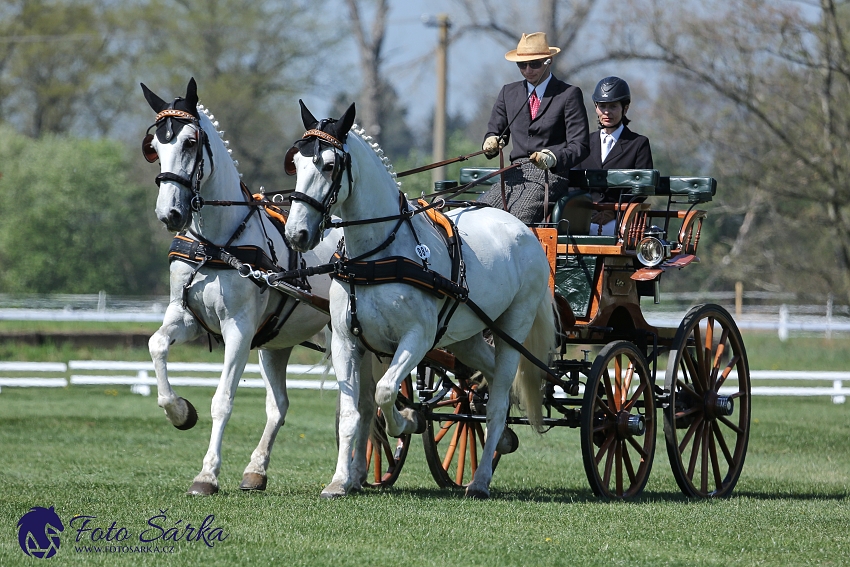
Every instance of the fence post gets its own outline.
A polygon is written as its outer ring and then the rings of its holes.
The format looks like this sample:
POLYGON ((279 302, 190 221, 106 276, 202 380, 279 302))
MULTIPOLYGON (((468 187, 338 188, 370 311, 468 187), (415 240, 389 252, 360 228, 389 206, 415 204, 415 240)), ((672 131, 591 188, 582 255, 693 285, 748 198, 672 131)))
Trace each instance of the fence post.
POLYGON ((778 334, 780 341, 785 342, 788 338, 788 309, 786 304, 782 304, 779 311, 779 317, 778 334))
MULTIPOLYGON (((832 402, 835 404, 841 404, 845 403, 846 397, 840 394, 832 396, 832 402)), ((842 388, 843 383, 842 380, 834 380, 833 385, 833 389, 840 391, 842 388)))
POLYGON ((742 313, 742 305, 743 285, 741 281, 737 281, 735 284, 735 314, 736 318, 740 320, 742 313))
POLYGON ((826 325, 826 338, 831 340, 832 336, 832 331, 831 327, 833 310, 834 297, 832 293, 829 293, 827 302, 826 325))

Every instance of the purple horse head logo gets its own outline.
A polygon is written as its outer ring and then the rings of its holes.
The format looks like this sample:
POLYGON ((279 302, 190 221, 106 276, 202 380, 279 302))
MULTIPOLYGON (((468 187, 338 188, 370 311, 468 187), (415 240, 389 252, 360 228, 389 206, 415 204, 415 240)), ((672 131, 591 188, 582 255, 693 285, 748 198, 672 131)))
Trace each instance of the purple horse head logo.
POLYGON ((50 508, 34 507, 18 521, 18 534, 19 544, 24 553, 30 556, 38 558, 50 558, 56 554, 60 545, 60 532, 64 531, 64 525, 52 506, 50 508))

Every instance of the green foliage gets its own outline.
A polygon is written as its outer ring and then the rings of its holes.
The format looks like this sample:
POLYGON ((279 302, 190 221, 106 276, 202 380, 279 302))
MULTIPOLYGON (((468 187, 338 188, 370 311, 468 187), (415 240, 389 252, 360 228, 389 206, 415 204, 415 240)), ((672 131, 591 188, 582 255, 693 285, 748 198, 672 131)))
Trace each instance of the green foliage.
POLYGON ((17 135, 5 128, 0 135, 0 163, 3 167, 0 182, 0 209, 3 219, 0 229, 0 291, 7 293, 35 292, 96 293, 101 290, 116 294, 151 294, 167 292, 167 264, 164 257, 164 232, 155 233, 152 225, 156 219, 151 213, 156 193, 127 181, 128 160, 123 146, 115 142, 74 139, 54 136, 33 140, 17 135))

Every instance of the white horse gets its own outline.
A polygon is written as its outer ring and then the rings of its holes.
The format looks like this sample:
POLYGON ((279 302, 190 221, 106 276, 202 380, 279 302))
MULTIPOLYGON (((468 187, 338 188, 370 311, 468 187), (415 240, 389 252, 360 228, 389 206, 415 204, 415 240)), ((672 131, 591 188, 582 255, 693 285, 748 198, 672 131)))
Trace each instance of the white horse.
MULTIPOLYGON (((212 258, 202 265, 172 260, 170 267, 170 302, 159 330, 150 338, 149 347, 157 375, 158 402, 175 428, 190 429, 198 419, 193 405, 173 392, 167 376, 167 356, 171 345, 191 340, 208 331, 224 341, 224 368, 211 404, 212 434, 202 469, 189 489, 190 494, 210 495, 218 491, 222 434, 232 411, 236 388, 244 370, 255 335, 266 342, 259 348, 259 360, 266 389, 266 426, 245 470, 240 488, 244 490, 264 490, 267 482, 267 468, 273 443, 284 420, 289 405, 285 383, 287 362, 294 346, 310 339, 328 323, 328 315, 276 291, 265 290, 216 258, 215 251, 223 248, 237 256, 239 247, 256 257, 256 262, 243 261, 250 268, 261 269, 261 256, 286 270, 291 254, 279 232, 256 206, 202 206, 202 201, 251 201, 241 188, 240 176, 213 118, 198 102, 194 78, 189 83, 186 96, 168 104, 142 84, 146 99, 156 113, 156 135, 147 135, 143 148, 147 161, 161 161, 156 215, 172 231, 179 231, 187 238, 174 240, 187 246, 179 251, 172 245, 172 259, 191 256, 192 241, 203 243, 203 249, 193 253, 212 258)), ((326 238, 323 245, 302 257, 309 267, 329 260, 342 233, 334 236, 326 238)), ((308 278, 314 294, 326 298, 330 282, 327 275, 308 278)))
MULTIPOLYGON (((424 430, 423 418, 411 409, 396 410, 395 403, 399 386, 433 346, 449 349, 462 363, 482 371, 488 380, 490 397, 487 406, 487 436, 479 465, 465 495, 477 498, 488 498, 494 452, 504 429, 509 406, 511 386, 517 378, 518 393, 531 422, 539 425, 542 412, 541 371, 496 332, 494 349, 481 336, 487 324, 465 303, 460 304, 435 346, 439 314, 448 299, 406 283, 352 286, 335 279, 330 290, 333 362, 340 388, 339 456, 336 471, 323 497, 343 496, 356 481, 351 459, 352 441, 362 438, 359 429, 368 424, 357 410, 359 400, 374 393, 364 387, 361 397, 359 364, 367 348, 393 355, 387 371, 376 385, 375 401, 387 417, 387 433, 395 436, 424 430)), ((453 268, 444 238, 424 215, 414 214, 409 221, 399 219, 400 210, 414 210, 400 192, 383 153, 356 129, 350 131, 354 118, 354 105, 338 120, 317 121, 302 102, 302 118, 307 132, 288 154, 288 172, 297 172, 297 183, 285 233, 294 250, 309 250, 320 244, 323 222, 332 213, 344 221, 346 256, 353 260, 373 260, 399 256, 415 261, 448 278, 453 268)), ((448 214, 462 240, 464 276, 470 299, 505 333, 526 347, 536 358, 547 361, 556 337, 552 299, 548 287, 549 265, 538 239, 522 222, 500 209, 471 207, 454 210, 448 214)))

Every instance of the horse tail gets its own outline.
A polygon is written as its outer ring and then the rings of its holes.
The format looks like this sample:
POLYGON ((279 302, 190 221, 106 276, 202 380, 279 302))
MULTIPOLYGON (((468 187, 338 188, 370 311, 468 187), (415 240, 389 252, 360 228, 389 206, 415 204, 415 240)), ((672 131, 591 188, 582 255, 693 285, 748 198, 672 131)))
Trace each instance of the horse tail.
MULTIPOLYGON (((542 411, 543 395, 541 386, 545 375, 544 371, 524 356, 521 356, 513 386, 514 395, 518 398, 531 424, 538 432, 542 432, 542 411)), ((554 299, 550 293, 546 293, 543 299, 539 304, 532 327, 523 344, 533 356, 547 364, 550 355, 556 346, 556 333, 554 299)))

